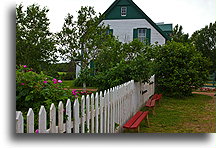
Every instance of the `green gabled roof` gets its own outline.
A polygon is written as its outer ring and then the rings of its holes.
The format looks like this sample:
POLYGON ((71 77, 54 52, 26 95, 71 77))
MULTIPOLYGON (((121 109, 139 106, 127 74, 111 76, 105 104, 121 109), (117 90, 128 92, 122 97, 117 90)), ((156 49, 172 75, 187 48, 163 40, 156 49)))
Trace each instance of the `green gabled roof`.
POLYGON ((172 25, 173 24, 157 24, 158 27, 163 31, 172 31, 173 30, 172 25))
POLYGON ((104 15, 104 20, 109 20, 126 19, 145 19, 166 39, 167 40, 169 40, 169 37, 148 17, 132 0, 115 0, 109 8, 104 12, 103 17, 104 15), (130 13, 125 17, 120 16, 120 12, 118 8, 120 6, 132 6, 128 8, 129 10, 127 11, 134 12, 130 14, 130 13))

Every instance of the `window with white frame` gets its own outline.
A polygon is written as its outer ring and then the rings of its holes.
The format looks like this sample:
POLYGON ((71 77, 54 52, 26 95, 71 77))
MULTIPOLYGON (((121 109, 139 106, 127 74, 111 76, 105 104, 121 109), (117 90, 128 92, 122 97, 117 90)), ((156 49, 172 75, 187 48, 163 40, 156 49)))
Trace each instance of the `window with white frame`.
POLYGON ((121 7, 121 16, 126 16, 127 14, 127 7, 121 7))
POLYGON ((145 28, 142 28, 138 29, 138 39, 142 42, 144 42, 146 39, 146 29, 145 28))

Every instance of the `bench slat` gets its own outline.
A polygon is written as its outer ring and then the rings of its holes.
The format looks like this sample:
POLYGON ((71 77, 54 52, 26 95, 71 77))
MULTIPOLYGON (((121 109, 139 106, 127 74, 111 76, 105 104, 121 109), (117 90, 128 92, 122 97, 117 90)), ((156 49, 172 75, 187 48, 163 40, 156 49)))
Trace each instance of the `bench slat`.
POLYGON ((148 107, 154 107, 155 105, 155 99, 149 99, 146 104, 145 106, 148 107))
POLYGON ((151 105, 149 106, 154 107, 155 105, 155 100, 152 100, 151 103, 151 105))
POLYGON ((143 113, 134 123, 130 128, 131 129, 137 128, 139 126, 143 119, 145 119, 149 112, 150 111, 147 111, 143 112, 143 113))
POLYGON ((146 104, 146 107, 150 107, 151 105, 151 99, 149 99, 146 104))
POLYGON ((141 116, 143 112, 141 111, 140 111, 136 113, 128 122, 124 124, 123 128, 130 128, 133 123, 141 116))

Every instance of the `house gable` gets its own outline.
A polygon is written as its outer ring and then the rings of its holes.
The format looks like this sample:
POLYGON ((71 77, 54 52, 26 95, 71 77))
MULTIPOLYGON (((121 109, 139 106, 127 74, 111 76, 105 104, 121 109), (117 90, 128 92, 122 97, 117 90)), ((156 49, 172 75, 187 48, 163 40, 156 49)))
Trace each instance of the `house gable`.
POLYGON ((169 38, 166 33, 161 30, 144 12, 131 0, 117 0, 104 12, 103 17, 104 15, 104 20, 112 20, 129 19, 144 19, 148 21, 166 40, 169 40, 169 38), (127 14, 126 16, 122 16, 121 13, 121 7, 127 7, 127 14))
POLYGON ((130 1, 132 0, 116 0, 111 6, 104 14, 105 14, 105 20, 123 19, 142 19, 143 17, 142 13, 138 12, 136 7, 133 6, 135 5, 132 5, 130 1), (121 7, 127 7, 127 15, 125 16, 121 16, 121 7))

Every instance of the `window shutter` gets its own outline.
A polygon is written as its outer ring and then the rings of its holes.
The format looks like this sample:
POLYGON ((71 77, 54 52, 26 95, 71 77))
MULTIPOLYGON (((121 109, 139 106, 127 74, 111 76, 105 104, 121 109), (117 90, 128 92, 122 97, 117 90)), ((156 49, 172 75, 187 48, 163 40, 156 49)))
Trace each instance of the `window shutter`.
POLYGON ((133 39, 137 39, 138 37, 138 29, 133 29, 133 39))
POLYGON ((113 29, 109 29, 109 34, 113 35, 113 29))
POLYGON ((110 29, 106 31, 106 35, 113 35, 113 29, 110 29))
POLYGON ((147 36, 148 44, 151 44, 151 29, 147 29, 146 38, 147 36))

